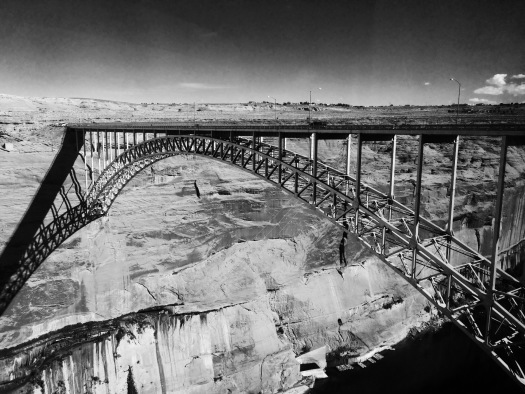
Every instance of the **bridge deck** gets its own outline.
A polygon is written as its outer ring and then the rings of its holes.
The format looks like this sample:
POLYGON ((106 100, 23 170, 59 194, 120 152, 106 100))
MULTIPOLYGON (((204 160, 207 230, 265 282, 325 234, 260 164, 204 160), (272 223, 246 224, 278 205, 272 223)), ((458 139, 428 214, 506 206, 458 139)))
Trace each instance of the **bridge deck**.
POLYGON ((267 136, 273 136, 284 135, 289 138, 305 138, 315 131, 318 135, 318 139, 344 139, 351 133, 382 135, 426 135, 449 136, 455 135, 470 136, 491 136, 495 137, 508 136, 525 136, 525 123, 506 123, 490 124, 486 123, 474 124, 405 124, 398 125, 378 124, 371 124, 363 125, 351 123, 347 124, 325 125, 289 124, 248 124, 206 123, 202 124, 188 123, 162 123, 134 122, 132 123, 89 123, 69 124, 67 129, 71 131, 82 130, 102 130, 106 131, 126 130, 127 132, 138 133, 170 132, 176 134, 183 134, 190 131, 194 134, 211 136, 212 132, 230 133, 234 136, 246 135, 267 136))

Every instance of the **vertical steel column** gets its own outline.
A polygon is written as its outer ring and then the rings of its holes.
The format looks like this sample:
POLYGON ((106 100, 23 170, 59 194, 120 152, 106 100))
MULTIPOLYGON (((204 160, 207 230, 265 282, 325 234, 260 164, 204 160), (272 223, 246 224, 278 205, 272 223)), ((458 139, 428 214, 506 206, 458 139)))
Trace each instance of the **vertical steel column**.
POLYGON ((308 152, 308 156, 309 160, 312 160, 312 136, 310 136, 308 140, 309 142, 308 152))
MULTIPOLYGON (((394 135, 392 139, 391 165, 390 172, 390 181, 388 199, 389 199, 388 210, 388 221, 390 222, 392 219, 392 206, 395 193, 395 167, 396 161, 397 139, 397 135, 394 135)), ((386 253, 386 229, 387 228, 383 227, 382 232, 382 245, 383 253, 386 253)))
POLYGON ((495 208, 495 214, 493 234, 490 274, 489 285, 487 288, 487 294, 486 301, 487 315, 485 331, 485 342, 488 346, 490 344, 490 340, 489 336, 490 332, 492 308, 494 301, 494 293, 496 281, 497 262, 500 232, 504 189, 504 184, 506 164, 507 158, 508 138, 503 135, 500 155, 499 170, 497 196, 495 208))
POLYGON ((455 195, 457 172, 457 167, 459 147, 459 136, 455 136, 454 143, 453 151, 452 168, 451 183, 449 201, 448 222, 446 230, 449 236, 448 241, 448 246, 446 252, 446 257, 448 262, 450 263, 451 255, 451 237, 453 234, 453 226, 454 204, 455 195))
POLYGON ((279 184, 281 184, 282 178, 282 167, 281 163, 282 159, 282 151, 283 147, 282 146, 283 140, 281 132, 279 130, 278 135, 278 158, 279 162, 278 167, 278 180, 279 184))
POLYGON ((133 145, 137 145, 137 133, 135 132, 133 132, 133 145))
POLYGON ((395 165, 397 145, 397 137, 398 136, 394 135, 392 141, 391 165, 390 172, 390 179, 389 198, 394 199, 395 173, 395 165))
POLYGON ((98 165, 99 175, 100 175, 102 171, 101 168, 101 153, 102 145, 100 142, 100 134, 98 130, 97 131, 97 147, 98 161, 98 165))
MULTIPOLYGON (((351 163, 351 151, 352 135, 350 134, 349 133, 348 138, 346 164, 346 175, 349 176, 350 176, 351 163)), ((348 185, 347 184, 347 189, 348 189, 348 185)), ((347 195, 348 193, 348 191, 347 190, 347 195)))
POLYGON ((298 164, 297 154, 295 154, 294 161, 295 167, 294 184, 294 193, 296 197, 298 193, 298 185, 299 187, 298 178, 298 174, 297 170, 298 164))
POLYGON ((418 237, 419 233, 420 215, 421 184, 424 159, 423 152, 424 154, 424 135, 419 135, 418 160, 417 174, 415 196, 414 216, 413 237, 411 241, 411 246, 413 249, 412 264, 412 268, 411 277, 415 280, 416 269, 417 251, 418 237))
POLYGON ((119 155, 117 155, 117 151, 118 141, 117 142, 118 132, 116 131, 114 131, 114 150, 113 154, 114 152, 114 158, 112 159, 117 159, 115 158, 119 155))
POLYGON ((361 183, 361 175, 362 153, 362 146, 363 142, 361 133, 358 133, 357 153, 356 158, 356 194, 355 198, 353 202, 353 206, 355 210, 355 233, 358 234, 359 220, 359 207, 360 203, 361 183))
MULTIPOLYGON (((317 179, 317 170, 318 152, 318 148, 317 133, 313 132, 311 137, 312 141, 312 176, 317 179)), ((313 202, 314 206, 316 203, 316 199, 317 185, 314 181, 313 188, 313 202)))
POLYGON ((84 165, 85 183, 85 193, 87 193, 88 186, 87 171, 87 164, 86 145, 86 132, 84 128, 83 131, 83 140, 84 158, 84 165))
POLYGON ((108 154, 109 159, 108 161, 108 165, 113 161, 113 157, 112 140, 111 135, 112 137, 113 133, 111 130, 109 133, 109 137, 108 154))
POLYGON ((143 142, 147 141, 146 140, 146 134, 144 130, 143 131, 142 135, 143 137, 142 143, 143 142))
POLYGON ((255 173, 256 167, 256 153, 255 155, 256 147, 256 138, 255 131, 253 131, 252 136, 252 147, 254 151, 253 154, 252 165, 252 169, 255 173))
POLYGON ((117 146, 118 152, 117 150, 118 155, 119 157, 121 152, 120 144, 121 146, 120 141, 120 134, 118 131, 116 135, 117 142, 117 146))
POLYGON ((91 184, 93 183, 94 171, 94 159, 93 155, 94 155, 93 136, 91 131, 89 132, 90 136, 90 143, 91 161, 91 184))
POLYGON ((103 143, 104 149, 104 153, 103 168, 105 169, 107 165, 108 161, 108 132, 106 131, 104 131, 104 145, 103 143))

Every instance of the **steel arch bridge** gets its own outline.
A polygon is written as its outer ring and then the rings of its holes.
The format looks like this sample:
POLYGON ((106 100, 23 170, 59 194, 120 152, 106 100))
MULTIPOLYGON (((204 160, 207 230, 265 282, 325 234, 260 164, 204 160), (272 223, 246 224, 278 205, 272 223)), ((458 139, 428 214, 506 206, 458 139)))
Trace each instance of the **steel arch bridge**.
POLYGON ((45 259, 70 236, 84 226, 107 213, 120 192, 135 175, 155 162, 177 154, 201 155, 211 159, 223 161, 271 182, 324 214, 346 231, 354 233, 388 265, 412 285, 494 359, 511 377, 525 388, 525 288, 518 279, 498 267, 498 243, 508 145, 525 145, 524 127, 474 128, 452 126, 428 128, 415 127, 398 130, 377 126, 369 130, 357 129, 350 125, 313 130, 307 127, 295 126, 282 127, 221 126, 118 124, 70 125, 66 130, 62 146, 32 203, 0 257, 0 314, 4 312, 21 287, 45 259), (497 196, 492 259, 488 259, 455 237, 452 230, 459 135, 499 136, 502 141, 497 196), (446 229, 420 216, 424 146, 428 143, 452 143, 451 189, 446 229), (394 195, 397 136, 403 134, 418 136, 418 156, 414 210, 401 204, 394 195), (361 182, 362 144, 371 141, 386 141, 392 144, 389 193, 385 194, 361 182), (341 139, 348 138, 346 172, 338 170, 318 161, 317 146, 319 139, 341 139), (287 138, 308 138, 310 142, 309 158, 285 149, 287 138), (86 174, 84 192, 75 174, 74 164, 80 154, 86 174), (357 144, 355 176, 350 175, 350 151, 352 134, 357 134, 357 144), (271 145, 261 141, 261 137, 276 137, 277 145, 271 145), (454 264, 460 255, 463 263, 454 264))

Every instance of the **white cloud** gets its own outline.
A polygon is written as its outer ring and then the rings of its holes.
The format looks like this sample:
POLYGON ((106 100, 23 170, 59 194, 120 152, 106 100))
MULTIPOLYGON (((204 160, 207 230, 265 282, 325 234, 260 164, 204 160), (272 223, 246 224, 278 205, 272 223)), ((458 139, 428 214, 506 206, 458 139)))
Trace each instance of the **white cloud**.
POLYGON ((505 79, 507 75, 508 74, 495 74, 495 75, 487 80, 486 81, 487 84, 498 86, 503 86, 506 84, 505 79))
POLYGON ((484 86, 486 87, 479 88, 475 90, 474 89, 474 93, 479 94, 498 95, 503 94, 503 87, 488 86, 484 86))
POLYGON ((216 85, 202 83, 180 83, 179 86, 183 88, 199 90, 223 89, 226 89, 230 86, 216 85))
POLYGON ((497 104, 497 102, 490 100, 482 98, 472 98, 468 100, 474 103, 492 104, 497 104))
POLYGON ((425 82, 424 84, 425 86, 429 86, 430 84, 430 82, 425 82))
MULTIPOLYGON (((505 80, 508 74, 495 74, 494 76, 486 80, 486 83, 489 85, 474 90, 474 93, 478 94, 495 95, 501 95, 505 93, 515 96, 525 95, 525 83, 518 84, 514 82, 507 84, 505 80)), ((511 77, 517 79, 525 78, 525 74, 518 74, 511 77)))
POLYGON ((525 95, 525 84, 523 83, 519 85, 515 84, 512 84, 508 85, 506 91, 510 94, 514 96, 523 95, 525 95))

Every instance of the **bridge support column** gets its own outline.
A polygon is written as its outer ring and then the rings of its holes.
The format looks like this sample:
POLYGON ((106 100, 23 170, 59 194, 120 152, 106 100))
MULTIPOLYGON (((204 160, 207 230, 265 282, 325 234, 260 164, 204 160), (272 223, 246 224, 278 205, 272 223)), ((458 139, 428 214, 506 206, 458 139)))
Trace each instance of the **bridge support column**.
MULTIPOLYGON (((312 175, 315 179, 317 176, 317 168, 318 152, 318 148, 317 133, 313 132, 311 137, 312 145, 312 175)), ((315 182, 313 185, 313 203, 315 206, 316 202, 316 198, 317 186, 315 182)))
POLYGON ((117 158, 118 156, 118 133, 116 130, 114 133, 114 156, 113 160, 117 158))
POLYGON ((424 159, 423 153, 424 151, 424 135, 419 135, 418 158, 417 174, 415 192, 415 201, 414 210, 415 214, 414 216, 413 237, 411 242, 413 250, 412 263, 412 269, 411 276, 414 280, 416 275, 417 251, 417 247, 419 236, 420 212, 421 186, 422 174, 424 159))
POLYGON ((359 222, 359 210, 361 187, 361 174, 362 152, 362 147, 363 141, 362 136, 359 132, 358 137, 357 149, 356 162, 356 195, 354 200, 355 218, 355 233, 358 234, 359 222))
POLYGON ((281 132, 279 132, 278 135, 278 158, 279 162, 278 167, 278 181, 280 185, 282 181, 282 167, 281 163, 283 154, 283 138, 281 132))
POLYGON ((486 345, 490 345, 490 339, 491 317, 494 300, 494 291, 496 287, 496 277, 499 241, 501 222, 504 187, 505 172, 507 157, 508 139, 505 135, 502 139, 502 143, 500 155, 497 194, 497 198, 495 208, 495 213, 493 233, 492 251, 490 271, 489 285, 487 289, 486 307, 487 311, 487 316, 485 328, 485 341, 486 345))
POLYGON ((252 147, 254 151, 252 161, 252 169, 255 173, 256 167, 257 155, 255 154, 256 146, 256 139, 255 130, 252 135, 252 147))
POLYGON ((104 143, 103 147, 104 153, 103 168, 105 169, 107 165, 108 161, 108 133, 106 130, 104 133, 104 143))
POLYGON ((348 177, 350 177, 351 163, 351 150, 352 136, 350 133, 348 136, 347 142, 346 163, 345 173, 347 178, 346 181, 345 190, 345 194, 348 195, 349 191, 349 183, 350 181, 348 177))
MULTIPOLYGON (((387 216, 389 223, 392 219, 392 205, 395 193, 395 168, 396 160, 397 140, 397 136, 393 134, 392 141, 391 164, 390 170, 389 189, 388 199, 389 197, 388 212, 388 216, 387 216)), ((382 232, 382 245, 383 253, 386 254, 386 229, 387 228, 383 227, 382 232)))
POLYGON ((312 154, 312 134, 308 139, 309 145, 308 152, 308 156, 309 160, 312 160, 313 155, 312 154))
MULTIPOLYGON (((90 130, 89 135, 91 136, 89 137, 90 141, 91 163, 91 184, 93 183, 94 177, 94 153, 93 138, 93 134, 90 130)), ((87 194, 87 190, 86 188, 86 192, 87 194)))
POLYGON ((87 153, 86 144, 87 146, 86 137, 86 132, 84 128, 82 131, 83 141, 84 161, 84 165, 85 185, 85 189, 87 193, 88 184, 88 180, 87 161, 87 153))
POLYGON ((458 153, 459 145, 459 136, 455 136, 454 143, 452 165, 452 170, 450 191, 449 202, 448 218, 447 229, 446 229, 449 236, 448 245, 446 253, 446 257, 449 263, 451 258, 451 240, 450 238, 453 234, 453 226, 454 204, 455 195, 457 172, 458 153))

